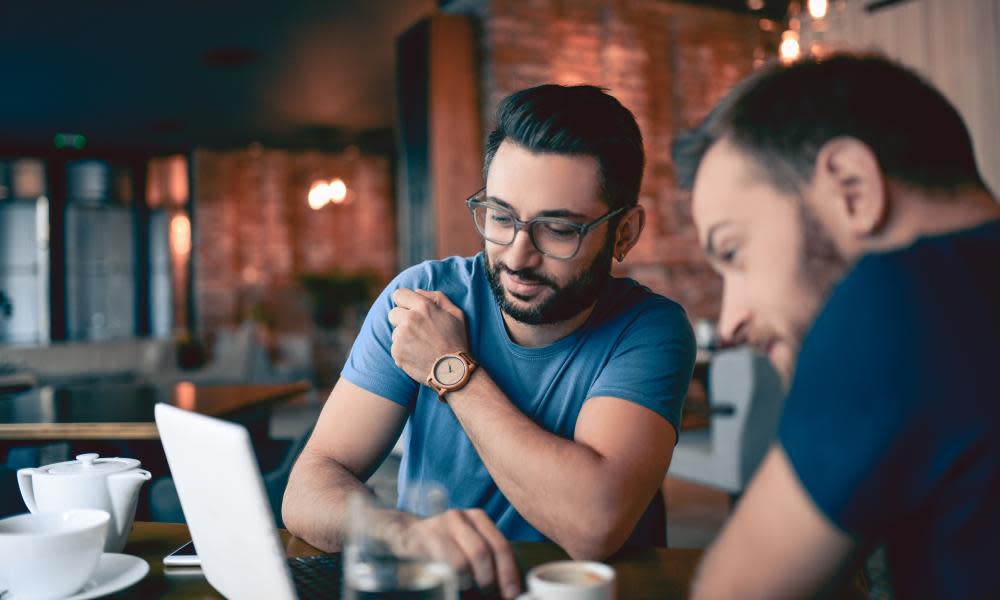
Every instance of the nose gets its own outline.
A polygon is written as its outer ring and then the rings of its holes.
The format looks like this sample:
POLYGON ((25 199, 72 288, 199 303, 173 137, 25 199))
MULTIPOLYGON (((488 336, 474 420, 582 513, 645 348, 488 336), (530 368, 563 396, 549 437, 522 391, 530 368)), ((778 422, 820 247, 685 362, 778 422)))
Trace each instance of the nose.
POLYGON ((527 230, 523 229, 516 233, 515 237, 512 243, 504 249, 503 263, 510 269, 516 271, 527 268, 534 268, 540 266, 544 257, 537 249, 534 245, 527 230))
POLYGON ((746 292, 741 282, 728 278, 724 282, 721 310, 718 327, 718 333, 724 344, 729 345, 737 345, 745 342, 746 331, 751 319, 751 312, 746 292))

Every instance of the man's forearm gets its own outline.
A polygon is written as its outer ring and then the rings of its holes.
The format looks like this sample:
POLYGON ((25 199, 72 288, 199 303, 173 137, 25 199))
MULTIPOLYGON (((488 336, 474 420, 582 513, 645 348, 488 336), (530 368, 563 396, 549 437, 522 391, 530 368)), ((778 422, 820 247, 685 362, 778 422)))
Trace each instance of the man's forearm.
POLYGON ((616 481, 614 470, 608 468, 607 461, 594 449, 546 431, 517 409, 485 372, 474 377, 464 389, 448 395, 448 402, 497 485, 518 512, 540 531, 576 558, 602 558, 616 550, 627 537, 645 506, 646 498, 631 502, 623 492, 630 482, 616 481))
POLYGON ((334 460, 303 453, 291 473, 282 504, 282 518, 289 531, 319 549, 330 552, 339 550, 348 522, 348 500, 352 493, 371 494, 370 490, 349 471, 334 460))

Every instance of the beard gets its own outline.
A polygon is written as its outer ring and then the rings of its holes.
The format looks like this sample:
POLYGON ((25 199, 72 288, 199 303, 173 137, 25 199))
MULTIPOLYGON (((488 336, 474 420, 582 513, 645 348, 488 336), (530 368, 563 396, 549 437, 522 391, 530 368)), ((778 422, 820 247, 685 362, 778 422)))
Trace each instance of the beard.
POLYGON ((541 271, 534 269, 511 270, 502 262, 492 264, 484 247, 484 255, 486 259, 486 275, 495 299, 503 312, 515 320, 528 325, 550 325, 566 321, 592 306, 607 286, 611 273, 612 244, 607 241, 588 266, 583 269, 573 280, 561 286, 541 271), (533 306, 524 307, 516 305, 507 297, 509 293, 511 297, 527 303, 530 299, 506 291, 500 281, 500 274, 504 271, 525 280, 542 284, 553 290, 552 295, 533 306))
MULTIPOLYGON (((790 322, 791 336, 793 343, 792 356, 797 358, 802 342, 829 296, 848 269, 848 262, 837 248, 832 238, 803 202, 799 212, 802 236, 803 249, 800 257, 797 276, 806 295, 804 317, 790 322)), ((794 368, 794 360, 790 367, 789 378, 794 368)))

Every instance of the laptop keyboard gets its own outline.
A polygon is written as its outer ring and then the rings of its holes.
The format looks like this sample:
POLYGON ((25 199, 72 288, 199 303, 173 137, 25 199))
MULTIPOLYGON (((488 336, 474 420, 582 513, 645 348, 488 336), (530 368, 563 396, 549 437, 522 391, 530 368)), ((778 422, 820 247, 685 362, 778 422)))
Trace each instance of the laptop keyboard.
MULTIPOLYGON (((325 554, 307 557, 289 558, 288 562, 291 570, 297 594, 300 600, 340 600, 342 589, 342 554, 325 554)), ((461 591, 460 600, 492 600, 500 597, 494 595, 472 590, 461 591)))
POLYGON ((316 556, 292 558, 288 560, 296 589, 297 594, 300 600, 339 600, 341 592, 342 563, 340 554, 325 554, 316 556))

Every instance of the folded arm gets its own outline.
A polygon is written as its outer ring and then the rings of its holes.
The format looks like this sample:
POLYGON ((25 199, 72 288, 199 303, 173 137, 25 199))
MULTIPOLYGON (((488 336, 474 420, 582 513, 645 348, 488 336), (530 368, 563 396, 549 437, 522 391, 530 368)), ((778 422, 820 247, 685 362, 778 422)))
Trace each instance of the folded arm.
MULTIPOLYGON (((533 526, 575 558, 603 558, 617 550, 625 542, 662 483, 677 435, 668 420, 633 402, 613 397, 595 397, 585 401, 577 420, 572 441, 549 432, 519 410, 483 369, 476 369, 465 388, 447 393, 448 403, 496 484, 515 508, 533 526)), ((392 296, 396 306, 387 317, 393 326, 391 354, 395 363, 416 381, 423 382, 431 371, 435 359, 445 353, 468 350, 464 315, 443 293, 397 289, 392 296)))
POLYGON ((486 373, 480 373, 462 391, 448 395, 449 403, 500 490, 530 523, 577 559, 603 559, 621 547, 631 533, 662 482, 670 460, 676 435, 673 428, 666 420, 644 407, 622 399, 607 397, 592 398, 585 403, 578 418, 573 440, 568 440, 544 430, 514 406, 486 373))

